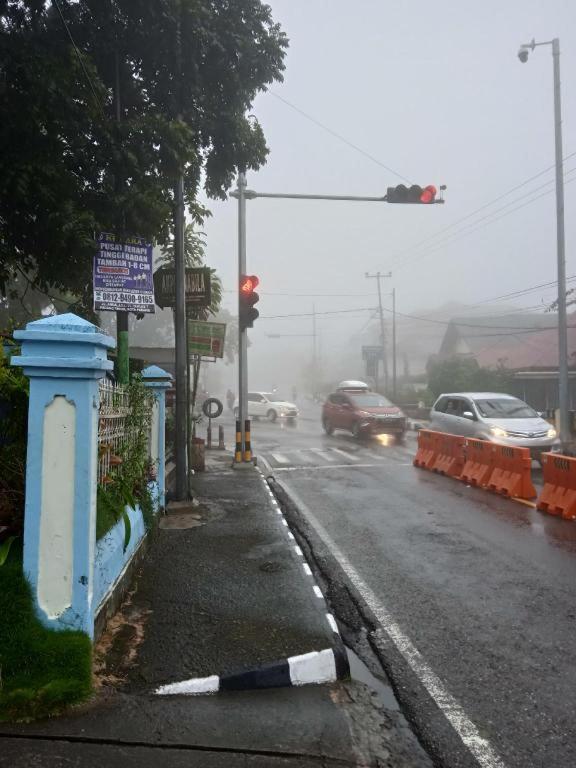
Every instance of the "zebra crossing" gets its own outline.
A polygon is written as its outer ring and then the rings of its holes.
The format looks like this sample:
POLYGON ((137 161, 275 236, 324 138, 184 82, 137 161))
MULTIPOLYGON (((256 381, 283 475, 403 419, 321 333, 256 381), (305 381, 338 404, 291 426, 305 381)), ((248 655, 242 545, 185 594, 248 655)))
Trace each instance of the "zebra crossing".
POLYGON ((304 468, 311 467, 318 468, 325 467, 340 468, 344 466, 354 466, 365 465, 367 457, 357 455, 357 451, 329 447, 321 448, 309 448, 271 450, 262 452, 265 458, 272 468, 279 470, 293 468, 304 468))

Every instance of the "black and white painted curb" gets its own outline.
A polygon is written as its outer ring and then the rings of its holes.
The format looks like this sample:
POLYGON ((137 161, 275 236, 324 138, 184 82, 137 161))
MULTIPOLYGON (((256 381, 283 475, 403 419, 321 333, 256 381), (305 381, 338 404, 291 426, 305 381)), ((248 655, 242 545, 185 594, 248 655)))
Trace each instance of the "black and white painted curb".
POLYGON ((350 674, 349 664, 345 648, 335 619, 328 609, 321 589, 314 581, 313 573, 294 537, 279 505, 261 469, 256 467, 272 505, 280 517, 294 551, 301 560, 304 573, 309 580, 316 599, 322 600, 325 616, 334 636, 334 647, 290 657, 261 666, 232 673, 222 676, 214 675, 203 678, 196 678, 160 686, 155 692, 158 695, 196 695, 216 693, 220 691, 247 690, 329 683, 348 678, 350 674))

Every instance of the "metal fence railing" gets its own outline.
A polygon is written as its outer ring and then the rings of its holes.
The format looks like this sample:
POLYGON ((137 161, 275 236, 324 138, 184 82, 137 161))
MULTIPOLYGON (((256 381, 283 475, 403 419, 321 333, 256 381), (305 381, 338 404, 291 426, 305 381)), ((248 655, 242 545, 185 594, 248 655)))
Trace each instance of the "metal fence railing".
POLYGON ((126 424, 130 411, 128 391, 123 387, 104 378, 100 383, 99 390, 98 456, 97 482, 103 485, 110 476, 110 468, 114 465, 115 459, 121 452, 122 445, 128 437, 126 424))

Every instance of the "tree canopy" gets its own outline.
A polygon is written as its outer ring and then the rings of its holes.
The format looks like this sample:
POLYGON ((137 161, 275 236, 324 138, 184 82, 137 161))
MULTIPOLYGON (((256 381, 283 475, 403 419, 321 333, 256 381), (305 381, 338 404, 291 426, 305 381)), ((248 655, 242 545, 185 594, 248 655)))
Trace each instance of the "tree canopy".
POLYGON ((40 0, 0 0, 0 239, 0 290, 20 271, 41 288, 89 296, 94 232, 109 230, 140 235, 161 243, 168 241, 173 205, 173 185, 180 166, 184 168, 186 201, 196 221, 201 221, 204 210, 195 202, 202 183, 209 196, 223 198, 239 168, 256 169, 264 163, 268 151, 260 125, 246 115, 257 93, 282 77, 287 38, 271 16, 270 8, 259 0, 40 0))

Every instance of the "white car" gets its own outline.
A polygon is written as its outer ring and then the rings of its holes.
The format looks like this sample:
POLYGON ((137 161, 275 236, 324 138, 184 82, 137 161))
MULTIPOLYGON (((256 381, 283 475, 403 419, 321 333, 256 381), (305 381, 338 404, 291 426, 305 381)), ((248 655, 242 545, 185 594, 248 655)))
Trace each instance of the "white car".
MULTIPOLYGON (((279 418, 283 419, 294 420, 298 417, 299 413, 297 406, 293 403, 283 400, 277 393, 263 392, 248 392, 248 418, 256 418, 263 417, 274 423, 279 418)), ((234 416, 238 419, 238 399, 235 400, 234 407, 234 416)))

